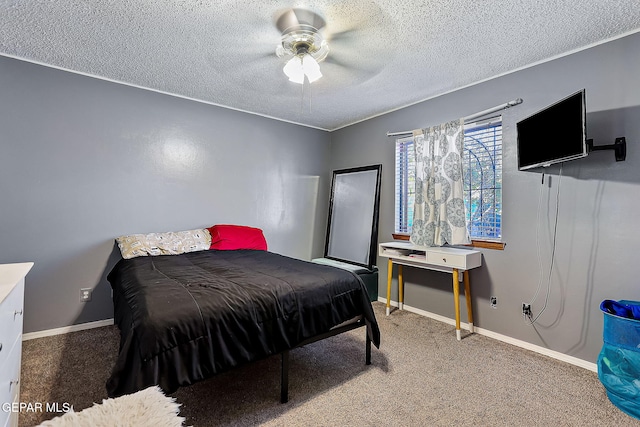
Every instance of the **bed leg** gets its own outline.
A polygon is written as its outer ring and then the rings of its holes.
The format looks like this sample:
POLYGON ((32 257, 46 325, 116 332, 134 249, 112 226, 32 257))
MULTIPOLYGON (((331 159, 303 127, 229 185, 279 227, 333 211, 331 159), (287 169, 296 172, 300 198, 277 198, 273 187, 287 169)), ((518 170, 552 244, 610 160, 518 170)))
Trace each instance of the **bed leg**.
POLYGON ((366 331, 366 365, 370 365, 371 363, 371 340, 368 333, 366 331))
POLYGON ((289 352, 288 350, 281 353, 281 393, 280 400, 283 404, 288 402, 288 382, 289 360, 289 352))

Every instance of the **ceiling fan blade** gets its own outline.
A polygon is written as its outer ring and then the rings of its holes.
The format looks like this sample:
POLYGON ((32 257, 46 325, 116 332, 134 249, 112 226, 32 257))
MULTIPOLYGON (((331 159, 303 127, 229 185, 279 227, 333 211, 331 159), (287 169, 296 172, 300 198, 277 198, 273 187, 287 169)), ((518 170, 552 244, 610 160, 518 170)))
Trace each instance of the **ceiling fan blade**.
POLYGON ((337 41, 352 41, 357 38, 357 34, 358 30, 355 28, 345 30, 336 32, 329 32, 326 38, 328 42, 337 41))
POLYGON ((341 67, 345 67, 348 68, 352 66, 349 63, 344 61, 337 58, 336 55, 331 54, 331 55, 326 56, 328 57, 322 62, 333 64, 341 67))
POLYGON ((389 53, 374 48, 364 51, 355 47, 351 46, 347 49, 335 44, 330 46, 329 54, 323 62, 329 62, 333 64, 349 68, 370 69, 381 69, 391 58, 389 53))
POLYGON ((327 24, 321 16, 314 12, 306 9, 296 8, 288 9, 276 14, 275 25, 281 33, 284 33, 287 29, 297 27, 301 25, 309 25, 318 30, 322 29, 327 24))

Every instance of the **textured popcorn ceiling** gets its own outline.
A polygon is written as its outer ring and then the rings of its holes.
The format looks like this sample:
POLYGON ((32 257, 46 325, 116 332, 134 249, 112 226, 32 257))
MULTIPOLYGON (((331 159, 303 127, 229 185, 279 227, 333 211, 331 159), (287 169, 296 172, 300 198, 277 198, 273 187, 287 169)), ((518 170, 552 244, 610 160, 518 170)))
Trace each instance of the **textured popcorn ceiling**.
POLYGON ((640 0, 427 0, 417 1, 363 0, 325 1, 123 0, 0 0, 0 54, 94 76, 318 128, 331 130, 499 75, 640 30, 640 0), (281 35, 273 24, 278 13, 292 7, 305 7, 318 13, 328 21, 323 33, 330 43, 329 57, 320 65, 324 77, 309 87, 290 83, 282 72, 283 61, 274 54, 281 35))

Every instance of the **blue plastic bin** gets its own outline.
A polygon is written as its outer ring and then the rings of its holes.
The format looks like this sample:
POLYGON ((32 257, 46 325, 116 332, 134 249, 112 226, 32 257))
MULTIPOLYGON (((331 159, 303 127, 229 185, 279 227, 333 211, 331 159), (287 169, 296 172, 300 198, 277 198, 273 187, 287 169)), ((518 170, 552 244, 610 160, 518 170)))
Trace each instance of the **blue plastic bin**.
MULTIPOLYGON (((609 313, 604 307, 604 300, 600 307, 604 314, 603 346, 597 361, 599 379, 606 389, 608 397, 612 403, 625 413, 640 420, 640 320, 620 316, 609 313)), ((634 301, 622 300, 618 303, 629 305, 636 305, 640 308, 640 302, 634 301)))

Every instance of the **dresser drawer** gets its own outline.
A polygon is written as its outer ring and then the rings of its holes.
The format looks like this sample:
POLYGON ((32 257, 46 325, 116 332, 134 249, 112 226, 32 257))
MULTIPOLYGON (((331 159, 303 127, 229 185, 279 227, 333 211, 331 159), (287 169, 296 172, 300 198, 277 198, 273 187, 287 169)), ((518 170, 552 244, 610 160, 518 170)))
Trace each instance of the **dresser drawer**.
POLYGON ((11 414, 12 413, 8 412, 3 411, 0 407, 0 426, 3 427, 13 427, 13 422, 10 423, 10 419, 9 418, 11 414))
POLYGON ((465 268, 466 260, 464 255, 448 253, 433 251, 426 251, 426 259, 427 263, 436 265, 449 267, 454 268, 465 268))
POLYGON ((6 360, 0 366, 0 425, 4 425, 8 418, 15 417, 8 425, 17 425, 17 421, 18 413, 10 412, 5 412, 2 408, 6 404, 10 404, 19 400, 20 378, 21 340, 12 347, 11 351, 7 350, 8 354, 6 360))
POLYGON ((2 366, 16 339, 22 335, 23 317, 24 280, 24 279, 21 279, 5 299, 0 304, 0 366, 2 366))

